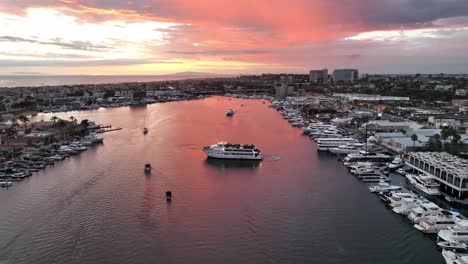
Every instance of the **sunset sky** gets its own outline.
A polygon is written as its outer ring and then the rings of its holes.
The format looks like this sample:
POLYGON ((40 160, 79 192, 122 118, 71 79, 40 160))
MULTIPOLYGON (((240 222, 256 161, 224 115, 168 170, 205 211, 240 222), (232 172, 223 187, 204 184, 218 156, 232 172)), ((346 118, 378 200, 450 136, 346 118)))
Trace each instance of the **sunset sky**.
POLYGON ((356 68, 365 73, 468 73, 468 0, 233 0, 0 0, 0 74, 162 74, 189 71, 238 74, 272 72, 304 73, 313 68, 356 68))

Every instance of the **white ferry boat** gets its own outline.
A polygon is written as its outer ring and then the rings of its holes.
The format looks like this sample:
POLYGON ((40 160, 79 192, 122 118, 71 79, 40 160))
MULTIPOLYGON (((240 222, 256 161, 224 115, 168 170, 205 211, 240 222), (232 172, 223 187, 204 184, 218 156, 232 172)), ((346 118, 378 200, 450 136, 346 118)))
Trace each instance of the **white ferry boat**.
POLYGON ((209 146, 203 148, 203 150, 207 156, 211 158, 226 159, 233 159, 254 160, 262 160, 263 158, 261 151, 254 145, 234 144, 226 142, 219 142, 219 143, 209 146))
POLYGON ((428 176, 417 175, 411 174, 406 174, 406 176, 409 181, 414 187, 428 195, 439 195, 441 194, 439 190, 439 183, 432 178, 428 176))
POLYGON ((343 145, 349 143, 355 143, 356 141, 355 139, 351 138, 320 138, 318 139, 317 140, 317 149, 320 151, 327 151, 331 148, 335 148, 343 145))

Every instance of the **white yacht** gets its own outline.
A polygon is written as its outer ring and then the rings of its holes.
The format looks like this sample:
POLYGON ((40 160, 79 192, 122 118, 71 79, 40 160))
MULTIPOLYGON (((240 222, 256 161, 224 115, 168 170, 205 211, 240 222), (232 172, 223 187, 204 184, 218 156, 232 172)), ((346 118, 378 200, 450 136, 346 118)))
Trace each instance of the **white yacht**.
POLYGON ((0 182, 0 187, 8 187, 12 186, 12 182, 11 181, 7 181, 5 180, 0 182))
POLYGON ((440 195, 439 187, 440 185, 437 181, 432 178, 431 177, 422 175, 406 174, 406 176, 409 181, 414 187, 428 195, 440 195))
POLYGON ((263 157, 261 151, 257 149, 255 145, 234 144, 226 142, 219 142, 219 143, 209 146, 203 148, 203 150, 207 156, 211 158, 226 159, 235 159, 256 160, 262 160, 263 157))
POLYGON ((362 150, 364 149, 365 145, 364 143, 347 143, 347 144, 332 148, 329 148, 329 152, 330 152, 337 155, 346 155, 352 153, 357 153, 362 150))
POLYGON ((447 264, 468 264, 468 253, 458 253, 448 250, 443 250, 442 253, 442 255, 447 264))
POLYGON ((438 232, 438 240, 440 239, 444 241, 456 243, 468 243, 468 220, 458 220, 455 225, 450 227, 445 230, 442 230, 438 232))
POLYGON ((310 136, 314 138, 317 142, 318 139, 325 138, 341 138, 342 136, 338 130, 334 129, 328 129, 324 131, 314 132, 316 133, 311 133, 310 136))
POLYGON ((303 129, 304 134, 310 135, 309 134, 320 132, 329 129, 336 128, 335 126, 327 124, 319 123, 313 123, 308 126, 308 127, 303 129))
POLYGON ((419 206, 419 205, 421 201, 417 198, 402 198, 401 201, 398 206, 396 206, 391 210, 394 212, 398 214, 407 215, 409 214, 411 210, 419 206))
POLYGON ((335 148, 348 143, 355 143, 356 141, 355 139, 351 138, 321 138, 317 139, 317 150, 322 151, 327 151, 331 148, 335 148))
POLYGON ((371 162, 351 162, 347 163, 344 163, 344 164, 348 169, 349 170, 353 170, 365 167, 375 167, 375 164, 371 162))
POLYGON ((380 174, 376 173, 363 173, 355 176, 363 182, 371 183, 372 182, 379 182, 383 181, 388 182, 392 180, 390 178, 380 174))
POLYGON ((460 219, 451 213, 447 211, 442 211, 441 213, 436 216, 432 216, 428 217, 428 219, 420 222, 419 224, 415 224, 414 227, 419 230, 425 233, 437 233, 442 230, 446 229, 450 227, 455 226, 456 222, 460 220, 460 219))
POLYGON ((362 161, 379 162, 383 162, 391 160, 391 158, 389 155, 378 153, 370 153, 363 150, 358 153, 353 153, 349 154, 344 158, 344 162, 358 162, 362 161))
POLYGON ((393 192, 388 198, 388 205, 393 208, 393 207, 397 207, 401 205, 404 201, 402 200, 408 198, 414 199, 418 196, 414 194, 406 192, 393 192))
POLYGON ((468 246, 466 243, 458 242, 439 241, 437 244, 441 249, 445 250, 460 251, 464 251, 464 252, 468 251, 468 246))
POLYGON ((396 170, 397 173, 403 176, 405 176, 407 172, 406 171, 404 168, 400 168, 396 170))
POLYGON ((372 173, 375 173, 376 169, 376 167, 374 166, 363 166, 355 169, 351 169, 350 172, 354 175, 360 175, 372 173))
POLYGON ((434 216, 438 215, 441 211, 442 209, 438 206, 432 202, 423 202, 417 207, 411 210, 411 211, 408 216, 408 218, 413 224, 415 223, 419 223, 422 221, 427 220, 430 216, 434 216))
POLYGON ((405 164, 403 160, 399 157, 398 156, 396 157, 387 165, 390 170, 395 170, 399 168, 404 166, 405 164))
POLYGON ((392 185, 382 180, 381 179, 378 184, 370 186, 369 189, 370 192, 373 193, 386 192, 400 190, 401 188, 400 186, 392 185))

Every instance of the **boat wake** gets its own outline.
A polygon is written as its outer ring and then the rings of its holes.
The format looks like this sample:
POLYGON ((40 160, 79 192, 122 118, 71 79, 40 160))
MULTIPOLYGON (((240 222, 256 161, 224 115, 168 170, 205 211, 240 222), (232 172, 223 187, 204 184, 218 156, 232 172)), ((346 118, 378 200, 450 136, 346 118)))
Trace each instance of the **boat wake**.
POLYGON ((281 159, 279 156, 269 155, 264 155, 263 157, 263 161, 268 162, 277 161, 281 159))

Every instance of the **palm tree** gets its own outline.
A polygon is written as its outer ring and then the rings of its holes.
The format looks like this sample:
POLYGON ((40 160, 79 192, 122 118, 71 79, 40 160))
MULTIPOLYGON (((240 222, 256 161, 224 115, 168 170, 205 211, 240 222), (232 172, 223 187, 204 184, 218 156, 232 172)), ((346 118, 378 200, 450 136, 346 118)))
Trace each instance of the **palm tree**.
POLYGON ((16 118, 13 118, 11 121, 11 127, 15 127, 14 128, 19 126, 18 121, 16 118))
POLYGON ((444 128, 443 130, 442 128, 441 134, 442 135, 440 135, 442 139, 443 147, 445 150, 445 145, 446 139, 450 136, 450 132, 449 130, 444 128))
POLYGON ((25 115, 21 115, 17 118, 22 122, 23 122, 23 123, 26 127, 27 122, 31 120, 26 116, 25 115))
POLYGON ((457 133, 455 134, 453 134, 452 137, 451 143, 454 144, 458 144, 461 138, 461 136, 457 133))
POLYGON ((415 144, 418 139, 418 136, 416 134, 412 134, 411 137, 412 142, 413 140, 413 147, 415 147, 415 144))
POLYGON ((69 117, 70 121, 74 124, 72 125, 76 125, 77 123, 77 119, 75 117, 71 116, 69 117))
POLYGON ((57 116, 53 116, 49 119, 54 122, 54 125, 56 123, 59 118, 57 116))

